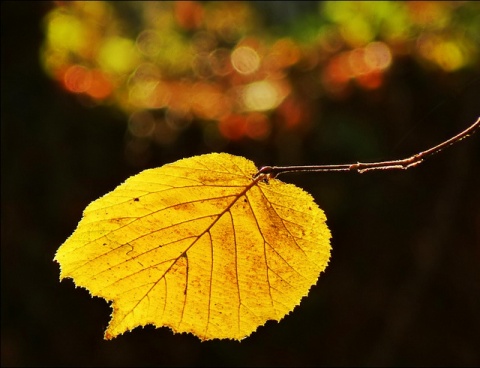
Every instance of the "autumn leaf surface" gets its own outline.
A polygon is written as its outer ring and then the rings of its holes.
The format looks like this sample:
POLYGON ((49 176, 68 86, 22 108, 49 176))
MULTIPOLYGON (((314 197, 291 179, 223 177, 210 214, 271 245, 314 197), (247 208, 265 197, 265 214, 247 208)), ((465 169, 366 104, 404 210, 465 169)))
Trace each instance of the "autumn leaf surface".
POLYGON ((154 169, 146 170, 130 178, 111 192, 91 203, 86 209, 76 230, 57 251, 55 259, 61 266, 61 278, 72 278, 76 285, 88 289, 93 296, 98 296, 112 302, 113 314, 104 338, 109 339, 136 327, 145 325, 168 326, 175 332, 189 332, 204 340, 219 338, 241 339, 249 335, 268 320, 280 320, 293 309, 308 292, 327 265, 330 255, 329 232, 324 214, 308 193, 295 186, 276 179, 252 178, 258 170, 252 162, 242 157, 214 153, 185 159, 154 169))

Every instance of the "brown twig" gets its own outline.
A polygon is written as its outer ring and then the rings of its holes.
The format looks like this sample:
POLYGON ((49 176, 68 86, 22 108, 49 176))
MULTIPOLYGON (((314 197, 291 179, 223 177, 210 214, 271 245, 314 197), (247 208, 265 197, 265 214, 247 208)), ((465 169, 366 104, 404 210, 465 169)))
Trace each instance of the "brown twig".
POLYGON ((480 116, 476 122, 462 132, 447 140, 431 148, 413 155, 407 158, 396 160, 366 163, 361 163, 326 165, 287 166, 264 166, 255 174, 254 178, 257 178, 261 175, 268 179, 274 178, 281 174, 292 172, 322 172, 345 171, 354 171, 361 173, 376 170, 393 170, 400 169, 404 170, 419 165, 427 158, 471 135, 480 127, 480 116))

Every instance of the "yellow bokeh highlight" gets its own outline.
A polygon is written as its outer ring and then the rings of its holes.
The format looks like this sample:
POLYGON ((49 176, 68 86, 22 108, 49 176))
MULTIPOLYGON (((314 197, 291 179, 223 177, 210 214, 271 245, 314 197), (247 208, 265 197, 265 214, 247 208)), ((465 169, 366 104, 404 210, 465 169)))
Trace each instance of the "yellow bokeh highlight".
POLYGON ((128 38, 118 37, 113 37, 107 39, 101 47, 98 54, 98 62, 107 72, 119 74, 124 74, 134 69, 139 59, 134 42, 128 38))
POLYGON ((129 92, 129 100, 131 104, 137 107, 148 108, 158 108, 163 106, 157 103, 156 89, 160 82, 158 81, 141 81, 130 87, 129 92))
POLYGON ((445 39, 438 35, 426 35, 419 38, 416 45, 420 54, 427 60, 437 65, 442 69, 448 72, 453 72, 465 66, 469 61, 467 56, 465 55, 464 46, 461 42, 455 42, 445 39))
POLYGON ((405 2, 393 1, 389 3, 389 13, 383 20, 380 30, 381 38, 389 43, 401 43, 408 42, 409 38, 413 37, 414 33, 413 28, 410 21, 409 14, 404 3, 405 2))
POLYGON ((363 17, 357 16, 351 19, 345 23, 341 26, 340 31, 347 44, 353 47, 357 47, 365 45, 374 39, 375 35, 370 25, 363 17))
POLYGON ((171 94, 167 84, 162 80, 160 68, 156 65, 152 63, 141 63, 129 77, 128 84, 129 101, 133 106, 153 109, 165 107, 170 100, 171 94))
POLYGON ((433 51, 433 58, 442 69, 449 72, 457 70, 462 67, 465 63, 465 59, 461 50, 456 43, 446 41, 438 44, 437 44, 433 51))
POLYGON ((247 85, 243 88, 242 95, 243 103, 246 110, 253 111, 263 111, 270 110, 279 105, 285 96, 284 91, 281 90, 280 86, 272 81, 266 80, 254 82, 247 85))
POLYGON ((70 62, 70 58, 68 52, 62 49, 54 48, 49 48, 44 50, 40 57, 42 65, 46 72, 53 78, 61 81, 63 77, 62 74, 67 67, 68 69, 70 62))
POLYGON ((84 48, 87 42, 85 29, 83 23, 73 16, 66 14, 60 9, 59 9, 51 13, 48 18, 47 29, 47 41, 53 49, 68 49, 79 53, 83 47, 84 48))

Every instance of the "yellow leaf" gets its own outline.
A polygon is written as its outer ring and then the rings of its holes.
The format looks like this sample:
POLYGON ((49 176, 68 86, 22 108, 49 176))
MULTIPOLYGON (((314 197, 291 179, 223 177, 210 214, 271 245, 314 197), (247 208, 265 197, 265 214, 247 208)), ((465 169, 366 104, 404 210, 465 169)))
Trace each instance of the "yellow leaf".
POLYGON ((258 170, 252 162, 242 157, 215 153, 189 158, 139 173, 88 206, 76 230, 57 251, 55 259, 61 266, 61 278, 72 278, 76 285, 88 289, 92 295, 112 301, 113 313, 104 338, 109 339, 136 327, 150 324, 169 327, 175 332, 189 332, 204 340, 219 338, 241 339, 249 335, 268 320, 280 320, 293 309, 308 292, 327 265, 330 255, 330 234, 324 214, 309 194, 296 186, 274 179, 252 178, 258 170))

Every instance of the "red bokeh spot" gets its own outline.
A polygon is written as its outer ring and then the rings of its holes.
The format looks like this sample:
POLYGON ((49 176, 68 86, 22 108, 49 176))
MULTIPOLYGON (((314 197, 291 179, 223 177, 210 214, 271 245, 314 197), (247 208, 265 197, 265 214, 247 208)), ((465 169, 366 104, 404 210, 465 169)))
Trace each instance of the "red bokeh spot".
POLYGON ((75 93, 82 93, 86 91, 91 87, 92 79, 91 71, 84 67, 76 64, 69 67, 66 71, 63 77, 64 86, 68 90, 75 93))
POLYGON ((219 125, 219 129, 221 134, 226 138, 232 140, 239 140, 245 135, 247 126, 247 120, 245 116, 241 115, 234 115, 232 114, 220 120, 219 125))
POLYGON ((113 90, 113 86, 109 79, 107 79, 105 75, 99 70, 93 70, 91 73, 91 82, 90 87, 85 92, 92 97, 99 100, 104 99, 111 94, 113 90))
POLYGON ((203 8, 201 4, 195 1, 176 1, 175 4, 175 8, 174 15, 175 13, 175 18, 179 26, 185 29, 195 29, 200 27, 202 23, 204 14, 203 8))

